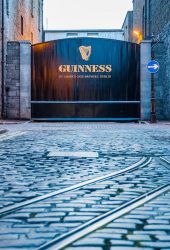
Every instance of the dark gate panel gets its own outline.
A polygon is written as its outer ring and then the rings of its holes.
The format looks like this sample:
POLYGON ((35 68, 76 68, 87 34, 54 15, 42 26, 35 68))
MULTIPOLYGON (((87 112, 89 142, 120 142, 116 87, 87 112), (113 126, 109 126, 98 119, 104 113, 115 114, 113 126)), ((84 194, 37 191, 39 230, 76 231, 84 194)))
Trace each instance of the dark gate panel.
POLYGON ((31 103, 32 109, 32 119, 69 120, 115 120, 130 119, 134 120, 140 118, 140 95, 139 72, 139 45, 121 41, 107 39, 89 38, 74 38, 52 41, 35 45, 32 46, 32 99, 31 103))

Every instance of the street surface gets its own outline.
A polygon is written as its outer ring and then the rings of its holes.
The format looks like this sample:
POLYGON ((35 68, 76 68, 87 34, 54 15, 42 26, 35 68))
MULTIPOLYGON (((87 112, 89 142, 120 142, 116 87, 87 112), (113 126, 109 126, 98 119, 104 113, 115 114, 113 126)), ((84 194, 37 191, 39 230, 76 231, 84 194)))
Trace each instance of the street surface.
POLYGON ((13 250, 23 249, 27 250, 40 249, 93 250, 170 250, 170 123, 166 122, 157 124, 119 123, 23 123, 1 123, 0 122, 0 229, 0 249, 13 250), (112 210, 114 214, 116 209, 120 209, 121 214, 108 222, 95 227, 96 229, 71 240, 69 244, 61 241, 64 235, 69 236, 73 230, 81 231, 81 227, 112 210), (121 207, 136 199, 141 199, 147 193, 154 192, 158 189, 162 190, 165 185, 167 190, 126 212, 121 207), (67 152, 77 154, 78 157, 67 156, 67 152), (126 169, 133 164, 134 169, 126 169), (80 187, 74 186, 81 183, 84 183, 80 187), (64 152, 65 157, 58 155, 64 152), (90 183, 85 183, 88 180, 94 180, 90 183), (102 180, 96 180, 99 176, 102 180), (69 186, 73 188, 68 191, 69 186), (52 239, 54 242, 50 246, 52 239))

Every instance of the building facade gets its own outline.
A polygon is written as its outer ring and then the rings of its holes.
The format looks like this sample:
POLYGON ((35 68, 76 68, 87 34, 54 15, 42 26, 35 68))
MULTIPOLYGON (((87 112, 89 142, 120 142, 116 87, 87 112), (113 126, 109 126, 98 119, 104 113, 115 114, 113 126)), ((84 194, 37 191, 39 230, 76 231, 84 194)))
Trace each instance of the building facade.
POLYGON ((122 27, 122 28, 124 32, 124 40, 129 42, 133 42, 133 11, 128 11, 123 24, 122 27))
POLYGON ((151 58, 158 61, 160 65, 160 71, 154 75, 155 83, 156 108, 157 118, 160 119, 170 120, 170 0, 133 0, 133 42, 138 42, 140 35, 143 40, 151 40, 152 53, 153 57, 151 58))
POLYGON ((8 42, 15 41, 21 41, 25 40, 30 41, 33 45, 33 43, 37 43, 42 41, 43 24, 43 0, 0 0, 0 27, 1 31, 0 38, 0 50, 1 48, 0 59, 1 63, 0 70, 0 111, 1 115, 5 116, 5 109, 4 107, 7 101, 6 98, 6 69, 9 63, 8 59, 7 50, 7 46, 8 42))
POLYGON ((48 41, 62 39, 69 38, 82 37, 86 37, 103 38, 120 40, 124 40, 124 34, 122 29, 104 30, 96 29, 94 30, 45 30, 44 33, 43 38, 44 36, 43 41, 48 41))
POLYGON ((156 87, 155 85, 156 93, 157 112, 160 118, 170 119, 170 0, 150 0, 149 4, 144 7, 149 8, 149 12, 146 8, 144 12, 149 14, 146 17, 146 26, 143 31, 146 38, 149 34, 153 41, 153 50, 155 59, 160 62, 160 71, 155 75, 156 87))
MULTIPOLYGON (((142 20, 143 16, 143 10, 145 2, 145 0, 133 0, 133 30, 132 32, 136 31, 140 34, 142 34, 142 28, 143 18, 142 20)), ((133 42, 137 43, 138 41, 138 36, 136 36, 133 32, 133 42)))

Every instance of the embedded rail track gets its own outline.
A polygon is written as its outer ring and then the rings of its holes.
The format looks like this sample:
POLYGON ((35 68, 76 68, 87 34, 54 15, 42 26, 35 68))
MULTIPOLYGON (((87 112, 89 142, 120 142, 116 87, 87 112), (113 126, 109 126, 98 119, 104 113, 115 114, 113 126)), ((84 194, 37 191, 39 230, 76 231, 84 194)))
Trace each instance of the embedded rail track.
POLYGON ((0 209, 0 218, 4 216, 17 210, 21 209, 21 208, 34 203, 45 200, 46 199, 51 198, 58 195, 71 191, 79 189, 85 186, 87 186, 91 184, 96 183, 100 181, 107 180, 114 177, 117 177, 123 174, 128 173, 129 173, 138 169, 146 166, 151 162, 151 158, 149 158, 143 157, 141 160, 134 164, 128 167, 118 171, 95 178, 76 184, 50 193, 36 197, 37 198, 30 199, 4 208, 0 209))
POLYGON ((56 238, 49 242, 36 249, 39 250, 61 250, 68 246, 72 243, 91 233, 100 228, 106 225, 112 221, 120 217, 134 209, 157 197, 158 196, 170 190, 170 183, 169 183, 165 185, 164 185, 145 194, 137 198, 130 201, 119 207, 101 215, 85 223, 73 230, 69 232, 68 233, 56 238))
POLYGON ((27 132, 17 131, 19 132, 8 132, 8 131, 4 133, 0 136, 0 142, 11 139, 17 137, 27 134, 27 132))
POLYGON ((160 160, 164 162, 169 165, 170 165, 170 161, 163 157, 160 157, 160 160))
MULTIPOLYGON (((145 204, 158 196, 170 190, 170 182, 166 184, 161 186, 134 199, 133 199, 118 207, 98 216, 91 220, 85 223, 71 231, 58 237, 57 237, 36 249, 39 250, 60 250, 64 249, 68 246, 69 246, 73 243, 82 238, 106 225, 116 219, 124 215, 134 209, 145 204)), ((170 169, 170 162, 166 159, 164 157, 160 157, 160 160, 169 165, 169 166, 166 165, 167 168, 170 169)), ((145 166, 152 160, 150 158, 145 166)))
MULTIPOLYGON (((46 204, 51 203, 57 204, 58 200, 56 198, 62 195, 77 192, 84 191, 85 188, 89 190, 93 189, 92 184, 97 187, 97 185, 104 185, 104 183, 108 185, 108 188, 102 187, 104 190, 108 191, 107 195, 111 195, 113 193, 113 189, 109 189, 111 185, 116 187, 115 196, 117 200, 122 199, 123 203, 115 203, 111 209, 109 205, 107 211, 100 212, 100 214, 96 215, 84 222, 83 220, 81 224, 70 229, 65 233, 60 233, 60 235, 57 235, 39 246, 36 250, 45 250, 43 249, 52 250, 60 250, 65 248, 85 236, 106 225, 115 219, 121 217, 121 216, 153 199, 162 194, 170 190, 170 178, 166 176, 170 168, 170 164, 168 160, 162 157, 161 156, 159 161, 163 163, 159 169, 155 166, 157 177, 152 172, 154 167, 148 167, 149 164, 152 163, 152 158, 143 157, 140 161, 124 169, 108 174, 86 181, 53 192, 22 202, 16 204, 2 209, 0 211, 0 217, 3 217, 7 220, 12 213, 15 219, 15 213, 23 209, 31 209, 29 205, 35 205, 41 203, 42 201, 46 201, 46 204), (130 175, 134 175, 133 187, 130 186, 124 190, 130 190, 137 193, 133 197, 133 198, 127 195, 127 199, 124 199, 123 196, 119 196, 118 191, 120 191, 121 186, 126 185, 130 183, 130 179, 126 183, 125 177, 128 176, 127 178, 131 178, 130 175), (152 177, 150 182, 147 178, 146 173, 149 172, 152 177), (162 169, 166 170, 165 171, 161 177, 160 173, 162 169), (162 180, 162 176, 164 177, 164 180, 162 180)), ((28 219, 28 223, 34 222, 34 218, 28 219)), ((59 209, 61 204, 59 202, 58 209, 59 209)), ((60 225, 64 221, 62 218, 60 225)), ((72 204, 70 200, 70 207, 72 204)), ((50 214, 50 211, 46 213, 50 214)))

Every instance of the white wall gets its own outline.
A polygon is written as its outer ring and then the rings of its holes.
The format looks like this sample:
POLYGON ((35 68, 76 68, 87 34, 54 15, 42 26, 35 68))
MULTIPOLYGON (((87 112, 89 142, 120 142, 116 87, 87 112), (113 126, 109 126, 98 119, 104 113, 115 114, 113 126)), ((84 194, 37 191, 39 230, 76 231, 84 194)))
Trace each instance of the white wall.
POLYGON ((124 35, 122 30, 110 30, 102 31, 98 30, 88 31, 78 31, 74 30, 76 31, 44 31, 44 41, 48 41, 62 39, 74 37, 90 37, 103 38, 119 40, 123 40, 124 42, 124 35))

